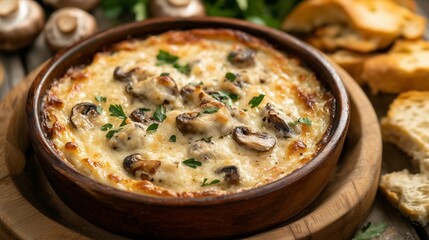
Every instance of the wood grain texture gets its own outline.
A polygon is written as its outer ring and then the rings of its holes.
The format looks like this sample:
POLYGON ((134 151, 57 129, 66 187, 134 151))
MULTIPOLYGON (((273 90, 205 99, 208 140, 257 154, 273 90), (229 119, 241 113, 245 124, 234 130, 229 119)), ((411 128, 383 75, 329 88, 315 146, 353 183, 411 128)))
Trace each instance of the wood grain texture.
POLYGON ((2 63, 0 60, 0 87, 3 85, 5 77, 4 68, 2 63))
MULTIPOLYGON (((52 190, 41 172, 26 141, 26 132, 19 120, 22 116, 22 110, 25 97, 23 97, 34 75, 34 71, 27 79, 19 84, 17 88, 12 91, 0 105, 8 113, 0 117, 0 126, 8 131, 0 133, 0 239, 4 236, 20 239, 85 239, 89 238, 102 239, 122 239, 118 236, 114 235, 92 225, 75 214, 61 202, 52 190), (5 166, 7 158, 10 166, 5 166)), ((327 235, 335 239, 348 239, 360 226, 370 210, 376 193, 381 161, 381 139, 377 119, 368 100, 358 86, 346 74, 342 73, 347 88, 350 94, 352 103, 352 120, 342 156, 340 160, 336 174, 327 187, 313 204, 297 216, 282 225, 268 231, 248 238, 251 239, 299 239, 311 237, 313 239, 326 239, 327 235)))

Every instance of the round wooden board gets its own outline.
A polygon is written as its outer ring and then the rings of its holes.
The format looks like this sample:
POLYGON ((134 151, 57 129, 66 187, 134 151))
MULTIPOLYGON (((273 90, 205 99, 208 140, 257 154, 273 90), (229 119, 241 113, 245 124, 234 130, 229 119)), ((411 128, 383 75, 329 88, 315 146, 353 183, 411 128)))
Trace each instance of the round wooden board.
MULTIPOLYGON (((0 117, 0 152, 0 239, 86 239, 90 238, 99 239, 122 239, 120 237, 94 226, 81 218, 64 205, 55 194, 47 182, 38 164, 28 141, 24 110, 27 89, 38 70, 35 70, 11 92, 0 105, 3 112, 0 117)), ((265 232, 250 236, 249 239, 301 239, 305 238, 318 239, 348 239, 359 228, 371 209, 377 190, 381 166, 382 144, 378 121, 371 104, 359 86, 343 70, 338 68, 342 76, 351 100, 352 117, 349 130, 342 154, 335 174, 317 200, 297 216, 283 224, 265 232)))

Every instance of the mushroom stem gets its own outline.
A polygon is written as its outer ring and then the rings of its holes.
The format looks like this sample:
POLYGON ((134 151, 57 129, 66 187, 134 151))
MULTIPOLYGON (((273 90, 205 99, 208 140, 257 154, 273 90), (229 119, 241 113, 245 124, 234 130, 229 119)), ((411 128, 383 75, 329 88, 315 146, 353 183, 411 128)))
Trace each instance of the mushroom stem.
POLYGON ((60 16, 56 21, 56 24, 58 28, 62 33, 66 34, 74 32, 77 28, 77 19, 75 16, 67 15, 62 15, 64 16, 60 16))

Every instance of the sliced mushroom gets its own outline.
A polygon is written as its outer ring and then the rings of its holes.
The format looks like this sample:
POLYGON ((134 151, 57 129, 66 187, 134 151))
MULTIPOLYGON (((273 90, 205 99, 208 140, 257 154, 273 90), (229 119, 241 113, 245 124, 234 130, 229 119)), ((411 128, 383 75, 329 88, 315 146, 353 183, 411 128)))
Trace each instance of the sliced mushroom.
POLYGON ((44 0, 45 3, 51 6, 56 9, 58 9, 68 7, 73 7, 88 11, 93 9, 96 7, 99 2, 99 0, 44 0))
POLYGON ((233 165, 229 165, 231 166, 226 166, 218 169, 214 172, 217 174, 221 174, 224 173, 224 181, 231 185, 238 185, 240 182, 240 177, 239 172, 237 167, 233 165))
POLYGON ((299 129, 297 129, 297 127, 287 123, 280 115, 278 111, 276 111, 272 105, 268 103, 265 107, 265 111, 262 112, 263 116, 262 120, 267 127, 272 129, 274 130, 277 137, 284 138, 289 138, 299 134, 299 129))
POLYGON ((136 122, 141 123, 147 126, 151 124, 153 122, 145 113, 142 109, 136 109, 131 113, 129 117, 132 121, 136 122))
POLYGON ((169 76, 159 76, 157 77, 150 77, 146 80, 129 82, 125 88, 126 92, 137 98, 141 100, 147 100, 157 105, 170 103, 175 101, 176 97, 178 96, 179 92, 176 82, 169 76))
POLYGON ((138 70, 136 68, 129 70, 131 71, 124 72, 122 68, 119 66, 118 66, 114 69, 113 76, 114 80, 120 81, 123 82, 128 82, 132 80, 132 78, 133 74, 138 70))
POLYGON ((44 33, 46 42, 52 51, 57 51, 65 47, 67 47, 77 42, 82 39, 90 36, 96 32, 98 28, 97 23, 94 17, 88 13, 78 8, 63 8, 56 11, 50 16, 44 29, 44 33))
POLYGON ((124 168, 127 172, 135 177, 140 178, 143 180, 153 180, 152 176, 156 173, 159 168, 161 164, 161 161, 157 160, 147 160, 142 158, 141 154, 137 153, 136 154, 132 154, 124 158, 123 162, 123 166, 124 168))
POLYGON ((233 134, 233 138, 238 144, 246 147, 249 149, 259 152, 264 152, 269 151, 274 147, 276 143, 276 139, 265 132, 253 132, 248 128, 244 126, 239 126, 234 129, 233 134))
POLYGON ((253 66, 255 64, 254 59, 254 58, 256 54, 255 50, 248 48, 239 48, 236 50, 234 50, 229 53, 227 57, 227 60, 233 65, 240 68, 249 67, 253 66))
POLYGON ((21 49, 31 44, 39 34, 43 28, 45 15, 41 6, 35 1, 9 0, 0 1, 0 50, 9 51, 13 51, 21 49))
POLYGON ((143 125, 139 123, 135 123, 133 124, 129 124, 125 125, 122 129, 113 135, 108 141, 108 145, 113 149, 119 151, 126 151, 135 149, 140 147, 144 145, 146 140, 146 133, 145 129, 143 125))
POLYGON ((72 112, 70 118, 71 121, 74 126, 79 129, 88 129, 93 127, 94 125, 94 120, 100 115, 97 111, 97 107, 95 104, 88 102, 77 103, 72 109, 72 112))
POLYGON ((205 11, 204 6, 200 0, 151 0, 149 4, 150 14, 154 17, 184 17, 201 16, 205 16, 205 11))
POLYGON ((204 161, 216 159, 216 151, 215 146, 213 141, 199 140, 194 142, 190 145, 189 152, 189 154, 195 158, 200 161, 204 161))

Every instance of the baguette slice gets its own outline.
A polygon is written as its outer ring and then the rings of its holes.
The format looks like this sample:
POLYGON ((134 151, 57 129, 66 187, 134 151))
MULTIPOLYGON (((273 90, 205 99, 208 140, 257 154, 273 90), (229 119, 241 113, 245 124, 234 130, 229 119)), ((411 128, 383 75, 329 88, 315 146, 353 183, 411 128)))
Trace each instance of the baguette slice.
POLYGON ((417 41, 398 41, 389 52, 372 58, 365 62, 363 69, 362 77, 367 81, 369 86, 375 95, 379 92, 390 93, 399 93, 411 90, 429 91, 429 42, 421 40, 417 41))
POLYGON ((366 60, 376 55, 374 54, 366 54, 345 50, 339 50, 327 55, 328 56, 335 62, 340 65, 343 69, 347 71, 350 75, 358 84, 363 85, 367 82, 364 80, 366 79, 362 78, 362 74, 364 63, 366 60))

